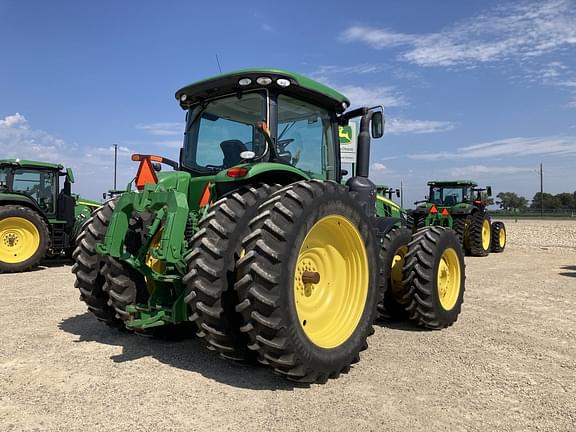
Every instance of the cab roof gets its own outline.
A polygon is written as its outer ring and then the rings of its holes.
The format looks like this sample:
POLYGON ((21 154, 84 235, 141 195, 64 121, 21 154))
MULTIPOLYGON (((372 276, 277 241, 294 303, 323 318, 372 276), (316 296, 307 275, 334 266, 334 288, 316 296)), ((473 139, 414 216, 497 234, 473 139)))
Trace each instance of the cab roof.
POLYGON ((24 168, 47 169, 62 170, 64 169, 63 165, 44 162, 33 161, 29 160, 13 159, 0 159, 0 167, 5 166, 15 166, 24 168))
POLYGON ((272 88, 280 91, 284 94, 308 100, 326 108, 340 113, 350 106, 350 101, 347 97, 335 90, 323 84, 301 75, 287 70, 267 68, 253 68, 239 70, 205 79, 186 86, 178 90, 175 95, 183 109, 187 109, 193 104, 203 100, 236 92, 244 92, 250 90, 272 88), (259 85, 256 80, 261 77, 268 77, 273 80, 269 85, 259 85), (290 82, 290 86, 282 87, 277 84, 277 80, 283 78, 290 82), (238 81, 244 78, 250 79, 250 84, 241 86, 238 81))
POLYGON ((449 187, 450 186, 470 186, 477 187, 478 185, 477 183, 471 180, 451 180, 447 181, 437 180, 432 180, 434 181, 430 181, 426 184, 429 186, 441 186, 439 187, 445 186, 449 187))

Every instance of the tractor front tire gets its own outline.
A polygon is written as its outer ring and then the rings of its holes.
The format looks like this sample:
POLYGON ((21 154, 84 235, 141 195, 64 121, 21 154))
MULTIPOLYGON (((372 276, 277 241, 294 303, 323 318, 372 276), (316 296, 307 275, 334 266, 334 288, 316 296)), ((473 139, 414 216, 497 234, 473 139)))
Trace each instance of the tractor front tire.
POLYGON ((405 293, 405 288, 403 284, 403 270, 406 254, 408 250, 408 245, 412 238, 411 230, 405 227, 394 227, 384 237, 380 251, 380 288, 384 296, 383 300, 378 306, 379 319, 388 320, 396 320, 407 318, 407 314, 405 309, 405 305, 401 303, 405 293))
POLYGON ((491 245, 491 223, 490 218, 487 213, 479 211, 474 214, 473 213, 469 231, 469 249, 472 256, 482 257, 486 256, 490 253, 491 245))
POLYGON ((499 253, 503 252, 506 246, 507 240, 507 235, 505 226, 503 222, 493 222, 491 230, 492 230, 492 237, 491 252, 499 253))
POLYGON ((38 213, 31 209, 26 207, 15 205, 7 205, 0 207, 0 273, 9 273, 22 272, 35 267, 46 254, 50 241, 49 231, 45 221, 38 213))
POLYGON ((207 342, 209 348, 218 352, 224 357, 235 360, 244 360, 254 356, 247 348, 248 339, 245 333, 240 332, 241 318, 234 308, 238 302, 234 286, 236 279, 236 262, 242 254, 242 240, 249 232, 248 222, 257 214, 259 205, 277 189, 278 185, 257 184, 244 187, 212 204, 206 215, 199 223, 199 230, 192 238, 189 253, 185 256, 188 272, 183 279, 187 292, 185 299, 191 310, 190 320, 196 323, 200 334, 207 342))
POLYGON ((93 212, 91 216, 84 224, 76 240, 77 247, 72 255, 75 262, 71 271, 76 275, 75 287, 80 290, 80 299, 85 302, 90 312, 94 314, 97 319, 112 327, 123 329, 124 325, 123 321, 117 317, 114 307, 109 305, 109 296, 103 289, 105 282, 105 277, 103 273, 104 263, 103 257, 96 252, 96 244, 103 242, 115 205, 115 199, 108 201, 93 212))
POLYGON ((407 304, 406 308, 410 319, 419 325, 431 329, 442 329, 455 323, 461 310, 465 288, 465 272, 464 255, 459 241, 452 230, 437 226, 421 229, 415 234, 408 246, 404 269, 405 279, 403 283, 407 288, 403 301, 407 304))
POLYGON ((367 348, 367 339, 374 331, 372 325, 381 296, 378 287, 378 245, 373 226, 361 204, 347 188, 335 182, 314 180, 297 182, 280 190, 263 203, 258 210, 259 215, 250 222, 250 233, 242 242, 246 253, 238 262, 238 281, 235 286, 238 293, 237 311, 241 313, 244 323, 240 330, 248 334, 250 341, 249 348, 257 351, 261 361, 289 379, 300 382, 324 382, 350 370, 350 365, 358 361, 360 352, 367 348))

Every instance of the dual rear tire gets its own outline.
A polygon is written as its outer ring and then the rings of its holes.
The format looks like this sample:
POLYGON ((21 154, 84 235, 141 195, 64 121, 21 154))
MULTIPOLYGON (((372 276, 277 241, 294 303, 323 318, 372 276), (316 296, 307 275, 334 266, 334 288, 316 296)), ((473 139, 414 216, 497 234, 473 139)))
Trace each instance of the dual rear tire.
POLYGON ((453 231, 442 227, 432 226, 423 228, 412 234, 405 228, 397 227, 387 234, 383 242, 381 255, 382 259, 381 286, 384 293, 384 301, 379 307, 380 317, 386 319, 401 319, 406 318, 423 327, 431 329, 443 329, 455 323, 461 311, 465 287, 465 273, 464 254, 459 240, 453 231))

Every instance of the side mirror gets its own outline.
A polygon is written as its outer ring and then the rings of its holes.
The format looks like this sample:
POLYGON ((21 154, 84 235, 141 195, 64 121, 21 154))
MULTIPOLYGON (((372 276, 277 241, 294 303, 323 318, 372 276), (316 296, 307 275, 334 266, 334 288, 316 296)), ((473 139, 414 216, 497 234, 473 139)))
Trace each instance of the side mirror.
POLYGON ((401 195, 400 189, 396 189, 396 195, 399 199, 401 195))
POLYGON ((341 169, 341 175, 344 176, 348 175, 349 174, 348 170, 344 169, 341 169))
POLYGON ((372 138, 380 138, 383 136, 384 128, 384 121, 383 114, 381 111, 377 111, 372 114, 371 125, 371 132, 372 138))
POLYGON ((487 186, 486 189, 487 196, 490 197, 492 196, 492 191, 491 186, 487 186))

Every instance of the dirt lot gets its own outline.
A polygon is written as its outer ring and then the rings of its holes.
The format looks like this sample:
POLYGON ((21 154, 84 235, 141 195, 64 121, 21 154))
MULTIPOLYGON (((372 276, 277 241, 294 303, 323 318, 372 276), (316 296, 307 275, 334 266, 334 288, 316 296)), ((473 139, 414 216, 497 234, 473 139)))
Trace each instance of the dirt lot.
POLYGON ((295 387, 264 368, 231 364, 204 349, 201 341, 163 342, 120 333, 97 322, 78 300, 69 266, 55 265, 22 275, 0 275, 0 331, 0 430, 82 430, 153 430, 157 431, 180 430, 311 430, 342 431, 401 430, 576 431, 576 222, 509 222, 509 245, 504 254, 494 254, 486 258, 467 258, 467 288, 462 316, 451 329, 436 332, 420 331, 405 323, 379 326, 361 362, 340 379, 309 387, 295 387))

